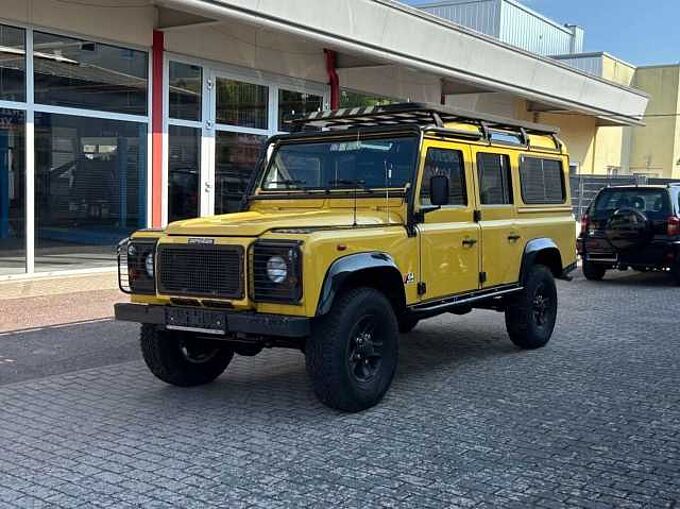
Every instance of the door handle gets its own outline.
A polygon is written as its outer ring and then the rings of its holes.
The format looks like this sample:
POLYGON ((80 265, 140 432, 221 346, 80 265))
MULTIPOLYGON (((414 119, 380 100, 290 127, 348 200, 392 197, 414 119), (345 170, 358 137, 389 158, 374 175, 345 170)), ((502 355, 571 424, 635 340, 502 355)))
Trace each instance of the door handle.
POLYGON ((511 241, 513 242, 518 240, 521 239, 521 235, 517 234, 512 234, 507 237, 509 241, 511 241))
POLYGON ((479 242, 475 239, 466 239, 462 241, 462 245, 465 247, 472 247, 479 242))

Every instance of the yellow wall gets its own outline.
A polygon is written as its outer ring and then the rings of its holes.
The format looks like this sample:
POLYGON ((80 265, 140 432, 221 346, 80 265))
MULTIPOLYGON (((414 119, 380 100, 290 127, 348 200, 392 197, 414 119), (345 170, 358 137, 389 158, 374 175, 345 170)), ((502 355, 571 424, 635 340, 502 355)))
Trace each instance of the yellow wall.
POLYGON ((680 167, 677 163, 680 158, 680 127, 677 114, 680 110, 680 65, 638 68, 632 85, 650 94, 650 102, 644 119, 646 126, 633 128, 631 140, 630 170, 635 173, 647 173, 669 178, 680 178, 680 167))

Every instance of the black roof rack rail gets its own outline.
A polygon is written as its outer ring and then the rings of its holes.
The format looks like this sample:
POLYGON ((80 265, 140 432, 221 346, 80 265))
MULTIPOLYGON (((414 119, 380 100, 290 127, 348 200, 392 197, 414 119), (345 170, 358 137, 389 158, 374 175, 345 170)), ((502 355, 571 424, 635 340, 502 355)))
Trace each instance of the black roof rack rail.
POLYGON ((338 130, 352 128, 389 126, 409 124, 423 126, 435 126, 442 129, 446 123, 455 122, 469 123, 479 126, 482 131, 490 129, 522 130, 526 133, 535 134, 555 135, 560 131, 557 127, 529 122, 435 104, 414 102, 393 104, 319 111, 286 121, 292 123, 296 131, 312 128, 331 130, 338 130))

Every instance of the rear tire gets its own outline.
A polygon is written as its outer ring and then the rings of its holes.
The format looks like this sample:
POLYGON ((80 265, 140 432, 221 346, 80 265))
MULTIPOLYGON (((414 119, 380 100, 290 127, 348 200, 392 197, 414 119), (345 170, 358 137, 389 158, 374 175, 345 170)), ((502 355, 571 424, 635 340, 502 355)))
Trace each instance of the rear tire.
POLYGON ((357 412, 374 406, 381 400, 391 384, 397 367, 399 330, 397 319, 389 300, 380 292, 371 288, 357 288, 339 296, 329 313, 314 324, 312 336, 308 340, 306 348, 306 365, 314 391, 321 402, 334 409, 349 412, 357 412))
POLYGON ((159 379, 169 384, 182 387, 198 386, 212 382, 223 373, 233 357, 233 351, 229 348, 214 345, 207 341, 198 339, 187 333, 161 330, 152 325, 142 325, 140 340, 143 357, 150 371, 159 379))
POLYGON ((601 281, 604 277, 606 272, 606 268, 604 266, 592 263, 593 262, 583 261, 582 270, 584 276, 587 280, 594 281, 601 281))
POLYGON ((558 304, 556 284, 552 273, 547 267, 541 265, 533 265, 524 279, 524 290, 515 296, 506 308, 505 315, 507 331, 513 343, 517 346, 524 349, 535 349, 545 346, 551 338, 556 321, 558 304))

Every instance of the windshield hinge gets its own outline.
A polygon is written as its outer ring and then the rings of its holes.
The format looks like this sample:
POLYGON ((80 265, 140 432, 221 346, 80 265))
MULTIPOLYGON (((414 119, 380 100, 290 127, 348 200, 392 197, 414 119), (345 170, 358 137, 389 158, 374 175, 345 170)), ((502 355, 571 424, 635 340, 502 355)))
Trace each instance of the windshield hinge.
POLYGON ((478 209, 475 209, 473 213, 473 222, 477 222, 475 223, 481 222, 482 218, 482 211, 478 209))

